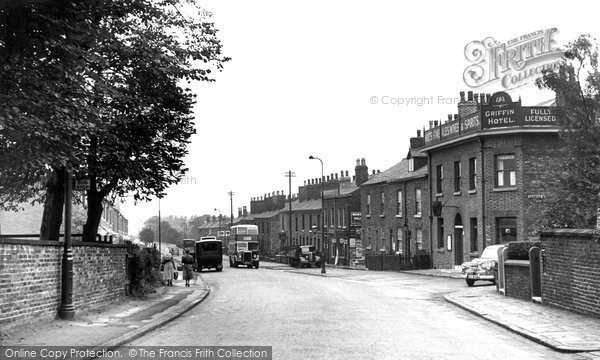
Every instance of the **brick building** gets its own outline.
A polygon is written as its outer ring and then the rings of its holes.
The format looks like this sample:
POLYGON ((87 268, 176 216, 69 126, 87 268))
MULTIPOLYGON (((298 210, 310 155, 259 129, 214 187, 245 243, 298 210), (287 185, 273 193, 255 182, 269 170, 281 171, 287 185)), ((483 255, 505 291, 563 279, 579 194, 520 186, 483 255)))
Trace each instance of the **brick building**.
POLYGON ((428 154, 429 188, 429 202, 432 208, 430 227, 432 238, 430 251, 433 255, 433 266, 439 268, 452 267, 480 254, 487 245, 523 240, 537 233, 536 222, 554 199, 551 189, 553 180, 547 170, 558 165, 561 143, 558 134, 559 129, 553 107, 523 107, 520 99, 514 103, 507 93, 501 92, 491 95, 468 93, 468 99, 462 91, 457 114, 450 115, 445 123, 430 122, 430 128, 425 133, 425 146, 420 150, 428 154))
POLYGON ((277 191, 260 197, 251 199, 250 210, 252 218, 252 224, 257 225, 258 227, 260 248, 262 253, 273 253, 279 251, 281 245, 280 241, 281 223, 279 215, 281 210, 286 206, 288 197, 281 191, 277 191))
MULTIPOLYGON (((43 212, 43 204, 37 203, 33 205, 29 204, 23 204, 21 211, 0 211, 0 235, 28 235, 37 236, 40 230, 43 212)), ((121 211, 118 202, 113 203, 108 200, 104 200, 102 214, 98 230, 98 234, 102 237, 112 237, 113 242, 118 242, 122 240, 129 240, 128 229, 128 220, 121 211)), ((72 214, 72 225, 71 230, 73 234, 78 235, 82 234, 84 225, 87 218, 85 198, 80 202, 73 203, 72 214)), ((64 222, 61 226, 61 233, 64 233, 64 222)))
POLYGON ((409 258, 417 254, 429 253, 429 221, 427 156, 419 150, 424 144, 424 139, 417 130, 417 136, 410 139, 410 148, 406 158, 385 171, 376 173, 360 186, 362 217, 362 228, 363 244, 369 254, 380 252, 390 254, 401 254, 409 258))
POLYGON ((363 182, 368 179, 368 169, 363 160, 363 166, 357 158, 354 177, 350 178, 348 171, 341 171, 339 178, 337 174, 331 174, 329 179, 332 184, 328 189, 324 191, 323 201, 323 205, 325 209, 325 226, 328 240, 327 245, 328 256, 331 263, 335 263, 336 256, 340 265, 348 265, 351 258, 358 258, 362 257, 362 245, 360 237, 360 223, 356 221, 357 213, 360 217, 360 194, 359 185, 363 182))

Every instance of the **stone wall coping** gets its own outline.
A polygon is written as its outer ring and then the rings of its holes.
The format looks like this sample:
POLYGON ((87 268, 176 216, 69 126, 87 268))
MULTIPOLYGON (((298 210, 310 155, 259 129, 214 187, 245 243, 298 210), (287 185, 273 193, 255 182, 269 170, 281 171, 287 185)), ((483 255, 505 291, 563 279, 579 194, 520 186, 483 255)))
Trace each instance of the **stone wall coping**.
POLYGON ((505 260, 504 262, 505 266, 507 265, 511 266, 530 267, 530 261, 528 260, 505 260))
MULTIPOLYGON (((49 246, 64 247, 64 241, 39 240, 29 239, 5 238, 0 238, 0 245, 5 244, 21 245, 42 246, 49 246)), ((73 239, 72 244, 73 247, 102 247, 123 248, 127 248, 127 244, 115 244, 99 242, 85 242, 74 240, 73 239)))
POLYGON ((594 237, 600 235, 600 231, 597 229, 548 229, 540 232, 540 236, 568 236, 566 235, 585 237, 594 237))

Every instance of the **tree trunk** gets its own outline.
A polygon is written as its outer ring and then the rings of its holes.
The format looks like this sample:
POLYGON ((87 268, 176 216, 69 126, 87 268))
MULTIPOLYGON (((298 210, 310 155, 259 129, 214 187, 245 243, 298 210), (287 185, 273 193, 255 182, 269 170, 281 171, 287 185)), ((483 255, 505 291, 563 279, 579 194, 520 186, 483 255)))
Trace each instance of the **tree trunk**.
POLYGON ((53 240, 58 241, 60 236, 60 228, 62 224, 65 192, 64 190, 65 174, 64 170, 62 169, 53 168, 51 175, 46 186, 46 195, 40 231, 40 240, 53 240))
POLYGON ((88 208, 87 209, 87 219, 86 223, 83 228, 83 241, 96 241, 96 237, 100 223, 102 215, 103 209, 103 201, 104 197, 101 193, 94 190, 94 187, 92 187, 87 193, 88 208))

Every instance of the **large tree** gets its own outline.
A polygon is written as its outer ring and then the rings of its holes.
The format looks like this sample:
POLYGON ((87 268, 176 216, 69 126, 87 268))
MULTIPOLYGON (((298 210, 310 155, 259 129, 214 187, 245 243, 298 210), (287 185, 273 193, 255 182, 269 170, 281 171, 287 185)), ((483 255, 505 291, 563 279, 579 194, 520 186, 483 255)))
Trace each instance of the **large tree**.
MULTIPOLYGON (((42 3, 26 2, 7 2, 0 9, 0 208, 16 210, 25 201, 43 201, 44 186, 54 189, 45 200, 62 209, 63 199, 64 166, 82 156, 78 149, 78 144, 94 125, 96 111, 90 101, 90 89, 86 85, 94 76, 80 59, 86 54, 84 36, 87 30, 85 26, 77 26, 78 1, 51 1, 42 3)), ((45 217, 45 224, 54 229, 51 238, 58 239, 61 218, 60 213, 45 217)))
POLYGON ((558 200, 546 215, 546 226, 556 227, 589 228, 595 226, 597 210, 600 205, 600 75, 598 67, 598 45, 589 35, 583 35, 568 45, 560 66, 554 71, 546 71, 538 83, 540 87, 551 89, 556 93, 557 112, 561 128, 560 135, 566 145, 567 155, 560 166, 556 166, 555 173, 558 184, 557 188, 558 200))
MULTIPOLYGON (((213 81, 210 69, 221 69, 226 57, 221 56, 221 45, 212 24, 202 17, 200 9, 190 0, 99 0, 92 2, 73 2, 72 17, 49 18, 33 5, 32 16, 41 22, 65 24, 65 29, 55 40, 68 50, 67 57, 75 62, 71 69, 58 74, 68 78, 71 71, 77 75, 73 81, 83 87, 83 92, 79 93, 85 113, 75 112, 76 116, 59 118, 66 123, 59 132, 47 123, 38 123, 40 133, 63 145, 59 151, 44 153, 47 158, 35 163, 32 168, 39 173, 37 180, 27 183, 33 194, 40 178, 49 173, 42 233, 42 238, 48 233, 56 233, 61 224, 47 219, 60 218, 64 167, 68 161, 73 167, 76 177, 90 179, 90 188, 86 192, 88 209, 87 222, 84 228, 84 240, 94 240, 99 224, 104 200, 128 194, 139 200, 163 195, 168 186, 179 181, 185 172, 183 160, 190 137, 195 131, 191 110, 194 103, 194 96, 184 84, 194 81, 213 81), (50 231, 44 231, 44 224, 48 224, 50 231), (73 132, 73 124, 82 124, 78 127, 73 132)), ((16 126, 14 132, 21 136, 28 130, 22 126, 16 126)), ((27 104, 22 104, 21 114, 29 115, 27 104)), ((40 103, 42 107, 53 100, 45 96, 40 103)), ((64 87, 76 92, 78 88, 67 82, 64 87)), ((21 167, 16 164, 12 173, 21 174, 21 167)), ((26 55, 40 62, 39 53, 26 55)), ((29 138, 12 141, 18 145, 21 141, 30 142, 29 138)), ((77 107, 68 101, 72 98, 67 96, 65 102, 77 107)), ((20 66, 27 70, 28 63, 20 66)), ((65 113, 73 115, 67 107, 65 113)))

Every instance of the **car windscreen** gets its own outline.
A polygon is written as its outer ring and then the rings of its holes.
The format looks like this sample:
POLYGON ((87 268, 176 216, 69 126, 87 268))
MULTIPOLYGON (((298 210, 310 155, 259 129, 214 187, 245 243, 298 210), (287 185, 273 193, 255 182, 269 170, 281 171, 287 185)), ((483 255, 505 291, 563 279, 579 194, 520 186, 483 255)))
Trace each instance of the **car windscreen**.
POLYGON ((248 246, 249 250, 258 250, 259 246, 259 244, 257 243, 248 243, 248 246))

